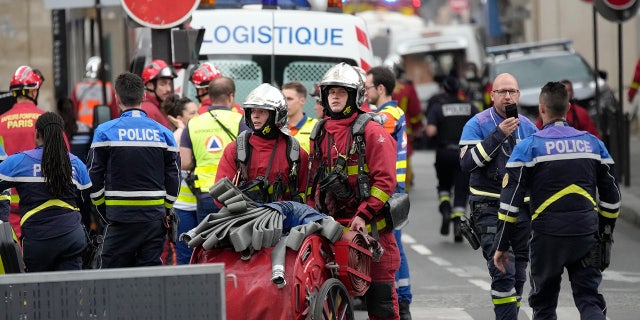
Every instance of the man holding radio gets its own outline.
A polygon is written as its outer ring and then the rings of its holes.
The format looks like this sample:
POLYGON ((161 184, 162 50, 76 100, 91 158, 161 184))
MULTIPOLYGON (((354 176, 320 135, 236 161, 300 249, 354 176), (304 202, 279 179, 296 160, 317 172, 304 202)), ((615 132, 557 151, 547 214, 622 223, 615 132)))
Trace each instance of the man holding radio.
POLYGON ((470 173, 469 188, 469 202, 471 210, 471 220, 473 229, 478 235, 483 255, 486 260, 492 280, 491 293, 496 319, 517 319, 521 296, 526 276, 526 269, 528 262, 528 239, 530 232, 530 223, 528 217, 528 202, 521 208, 515 227, 514 235, 519 235, 512 238, 510 250, 515 256, 515 263, 510 265, 504 273, 500 272, 493 263, 493 256, 496 249, 494 242, 497 232, 498 212, 500 204, 500 195, 506 163, 517 142, 528 137, 537 131, 535 125, 525 117, 517 114, 517 105, 520 95, 517 81, 511 74, 503 73, 495 78, 490 96, 494 106, 477 114, 466 123, 463 129, 459 144, 461 149, 460 164, 462 170, 470 173))

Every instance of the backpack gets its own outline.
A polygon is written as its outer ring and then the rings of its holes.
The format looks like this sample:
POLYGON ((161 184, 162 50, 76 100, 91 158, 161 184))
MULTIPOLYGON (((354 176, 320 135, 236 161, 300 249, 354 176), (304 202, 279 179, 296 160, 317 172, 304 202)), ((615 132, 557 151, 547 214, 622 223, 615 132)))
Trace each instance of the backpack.
MULTIPOLYGON (((300 145, 297 139, 288 135, 284 134, 286 140, 287 152, 287 158, 290 170, 288 177, 290 193, 293 199, 296 192, 298 183, 298 175, 300 164, 300 145)), ((247 167, 251 158, 251 147, 249 140, 251 133, 247 133, 247 131, 243 131, 237 136, 236 143, 237 143, 236 150, 237 156, 236 161, 238 170, 236 176, 238 177, 234 181, 236 184, 238 179, 246 181, 248 180, 248 172, 247 167)), ((265 180, 268 176, 272 159, 270 159, 268 165, 265 180)))

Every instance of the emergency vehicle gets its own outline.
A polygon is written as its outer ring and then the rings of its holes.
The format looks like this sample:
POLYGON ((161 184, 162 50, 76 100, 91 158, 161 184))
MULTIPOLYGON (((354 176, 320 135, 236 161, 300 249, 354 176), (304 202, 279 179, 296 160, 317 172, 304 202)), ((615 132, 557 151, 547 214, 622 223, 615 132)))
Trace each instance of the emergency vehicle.
MULTIPOLYGON (((340 62, 344 62, 368 70, 373 63, 371 44, 365 23, 361 18, 339 12, 331 12, 307 10, 252 8, 247 6, 237 9, 216 8, 208 9, 202 6, 192 14, 190 26, 195 29, 205 29, 203 41, 199 53, 201 62, 209 62, 218 67, 222 75, 230 77, 236 82, 236 102, 242 102, 248 93, 260 84, 265 82, 279 86, 290 81, 299 81, 310 91, 329 68, 340 62)), ((195 98, 195 89, 185 76, 183 81, 184 95, 195 98)), ((303 111, 309 115, 316 114, 313 110, 314 100, 308 98, 303 111)))

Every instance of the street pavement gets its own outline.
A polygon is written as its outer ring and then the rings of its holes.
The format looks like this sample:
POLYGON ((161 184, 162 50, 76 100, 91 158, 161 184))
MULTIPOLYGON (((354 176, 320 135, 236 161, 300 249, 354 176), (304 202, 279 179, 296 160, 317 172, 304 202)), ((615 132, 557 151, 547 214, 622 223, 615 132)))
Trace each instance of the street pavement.
POLYGON ((620 187, 622 207, 620 214, 620 218, 625 220, 639 228, 640 228, 640 165, 638 165, 640 162, 640 134, 632 134, 630 137, 630 166, 629 183, 623 182, 625 181, 620 182, 620 187))

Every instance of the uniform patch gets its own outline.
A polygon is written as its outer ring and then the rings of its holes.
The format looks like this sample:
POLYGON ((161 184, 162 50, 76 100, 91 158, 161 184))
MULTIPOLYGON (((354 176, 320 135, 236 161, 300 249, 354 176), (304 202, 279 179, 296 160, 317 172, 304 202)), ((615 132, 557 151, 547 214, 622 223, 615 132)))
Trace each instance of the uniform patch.
POLYGON ((509 176, 506 172, 503 178, 502 184, 502 188, 505 188, 507 185, 509 180, 509 176))
POLYGON ((218 137, 214 135, 207 139, 205 143, 207 152, 212 153, 216 153, 218 152, 223 151, 224 147, 222 140, 218 137))
POLYGON ((469 147, 465 145, 461 150, 460 154, 460 158, 463 158, 468 148, 469 147))
POLYGON ((379 135, 379 139, 378 137, 377 142, 382 143, 386 142, 385 141, 385 138, 381 135, 379 135))

